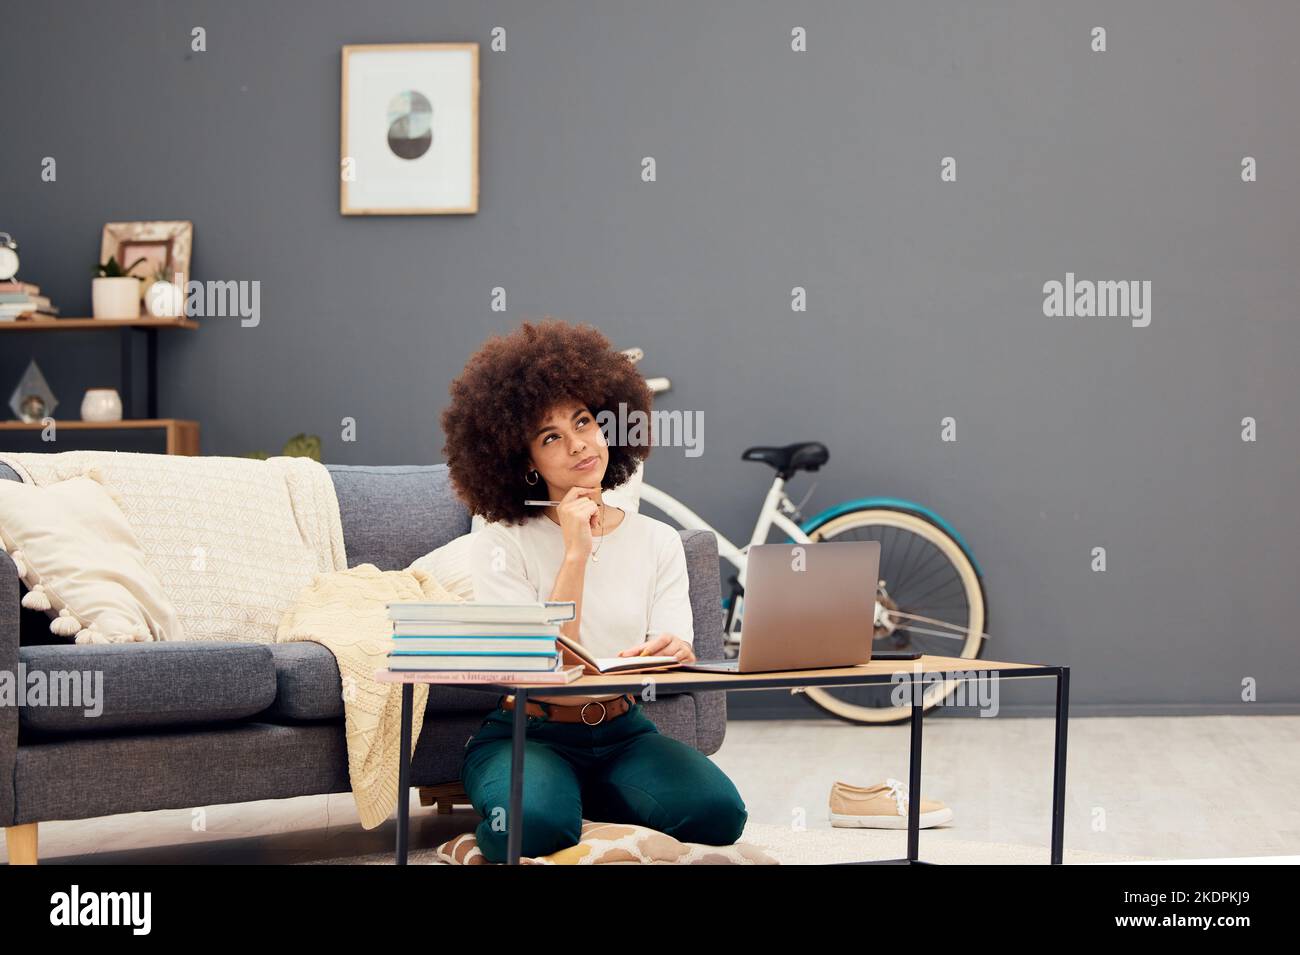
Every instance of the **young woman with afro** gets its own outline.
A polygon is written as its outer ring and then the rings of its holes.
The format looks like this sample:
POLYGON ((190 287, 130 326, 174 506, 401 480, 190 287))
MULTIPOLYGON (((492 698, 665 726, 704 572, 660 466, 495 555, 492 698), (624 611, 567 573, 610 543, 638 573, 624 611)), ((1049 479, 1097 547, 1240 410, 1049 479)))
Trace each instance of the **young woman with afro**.
MULTIPOLYGON (((667 523, 605 503, 602 493, 628 481, 651 447, 610 444, 598 423, 606 415, 650 414, 651 393, 632 363, 595 328, 548 319, 487 340, 451 385, 451 404, 443 413, 444 451, 454 489, 472 513, 486 520, 470 547, 475 600, 483 602, 574 601, 577 614, 561 629, 595 656, 667 655, 688 663, 695 659, 685 551, 679 533, 667 523), (544 508, 524 505, 526 498, 560 502, 544 508)), ((632 694, 548 698, 529 696, 523 788, 523 856, 544 855, 578 843, 583 819, 640 824, 689 842, 728 846, 740 838, 748 813, 732 781, 698 749, 662 734, 632 694)), ((465 745, 461 781, 482 818, 476 841, 488 862, 505 860, 514 697, 507 694, 465 745)))

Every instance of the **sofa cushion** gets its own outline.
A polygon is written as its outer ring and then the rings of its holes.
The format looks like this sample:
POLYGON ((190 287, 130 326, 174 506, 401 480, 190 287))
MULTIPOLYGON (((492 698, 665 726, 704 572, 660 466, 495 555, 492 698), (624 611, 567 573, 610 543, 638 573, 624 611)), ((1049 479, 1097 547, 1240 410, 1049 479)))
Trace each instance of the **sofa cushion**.
MULTIPOLYGON (((266 721, 292 723, 322 720, 343 720, 344 714, 342 682, 333 653, 322 644, 304 641, 269 645, 275 668, 277 691, 275 701, 259 718, 266 721)), ((490 692, 454 686, 431 686, 425 716, 436 713, 488 712, 496 706, 496 696, 490 692)))
POLYGON ((408 466, 360 466, 326 465, 333 480, 340 510, 346 551, 350 567, 369 562, 386 571, 406 568, 416 559, 470 531, 470 514, 454 493, 446 465, 408 466))
POLYGON ((23 647, 19 649, 20 672, 29 700, 20 709, 20 732, 75 734, 176 727, 243 720, 264 710, 273 702, 276 690, 275 667, 269 646, 246 643, 173 643, 58 645, 23 647), (31 700, 32 687, 43 683, 52 689, 42 703, 31 700))
POLYGON ((323 645, 311 642, 289 642, 270 645, 275 670, 277 689, 274 701, 271 706, 260 718, 264 720, 292 722, 343 718, 343 708, 341 678, 333 654, 323 645))
POLYGON ((698 660, 711 660, 722 659, 724 652, 723 623, 717 538, 713 532, 697 529, 679 530, 685 552, 690 589, 694 636, 693 648, 698 660))

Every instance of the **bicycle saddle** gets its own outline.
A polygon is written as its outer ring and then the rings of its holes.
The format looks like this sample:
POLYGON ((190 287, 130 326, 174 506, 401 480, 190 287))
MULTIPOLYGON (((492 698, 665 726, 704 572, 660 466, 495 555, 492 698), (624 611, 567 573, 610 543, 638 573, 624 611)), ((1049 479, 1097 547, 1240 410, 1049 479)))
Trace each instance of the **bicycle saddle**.
POLYGON ((825 445, 819 442, 800 442, 781 447, 753 447, 745 450, 742 455, 742 460, 759 461, 767 463, 778 471, 783 479, 787 479, 798 470, 815 471, 828 461, 829 453, 825 445))

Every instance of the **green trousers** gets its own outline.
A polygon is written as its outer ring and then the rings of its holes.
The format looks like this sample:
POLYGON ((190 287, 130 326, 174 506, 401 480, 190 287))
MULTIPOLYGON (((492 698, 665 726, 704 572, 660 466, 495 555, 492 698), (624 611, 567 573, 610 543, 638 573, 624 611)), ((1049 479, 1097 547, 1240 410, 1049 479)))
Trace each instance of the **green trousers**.
MULTIPOLYGON (((582 820, 639 824, 668 834, 682 841, 716 845, 733 845, 743 831, 748 813, 734 784, 710 759, 688 744, 662 734, 637 702, 625 714, 594 726, 550 721, 547 716, 527 716, 524 759, 522 856, 542 856, 579 843, 582 820)), ((461 776, 467 795, 483 819, 476 830, 477 844, 490 863, 506 860, 513 712, 498 707, 465 744, 461 776)))

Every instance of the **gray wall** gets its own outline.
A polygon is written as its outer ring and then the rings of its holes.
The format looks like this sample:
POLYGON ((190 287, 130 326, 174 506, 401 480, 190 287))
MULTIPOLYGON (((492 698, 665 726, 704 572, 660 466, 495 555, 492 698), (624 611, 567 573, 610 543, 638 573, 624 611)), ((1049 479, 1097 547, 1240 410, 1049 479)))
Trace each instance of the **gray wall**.
MULTIPOLYGON (((101 224, 115 219, 192 218, 197 278, 261 280, 261 327, 217 321, 163 343, 162 413, 201 420, 205 453, 271 448, 299 429, 322 433, 331 462, 440 461, 438 415, 450 380, 483 337, 544 313, 599 324, 617 345, 646 348, 646 372, 673 377, 667 406, 704 411, 706 454, 696 459, 666 448, 652 456, 647 478, 684 498, 733 537, 746 536, 771 472, 738 459, 747 445, 821 439, 833 451, 809 507, 871 492, 917 498, 950 517, 973 545, 987 575, 995 640, 987 655, 1073 664, 1076 712, 1205 711, 1239 707, 1242 678, 1259 680, 1258 712, 1298 709, 1297 568, 1300 553, 1297 268, 1300 6, 1290 3, 577 3, 346 3, 182 2, 144 4, 10 0, 0 78, 8 102, 0 160, 0 226, 21 240, 25 277, 46 286, 66 314, 86 314, 101 224), (339 47, 345 43, 477 39, 482 52, 481 211, 475 216, 342 218, 338 212, 339 47), (1042 284, 1070 272, 1089 279, 1150 279, 1154 318, 1147 329, 1114 319, 1045 319, 1042 284), (808 28, 810 52, 789 52, 791 26, 808 28), (958 157, 958 183, 939 183, 942 156, 958 157), (1241 156, 1258 157, 1259 182, 1240 182, 1241 156), (1089 52, 1089 29, 1107 26, 1109 51, 1089 52), (508 288, 510 312, 489 311, 490 289, 508 288), (208 53, 189 53, 192 26, 207 28, 208 53), (660 181, 641 183, 639 160, 656 156, 660 181), (486 49, 494 26, 508 29, 508 53, 486 49), (809 311, 791 314, 790 289, 808 288, 809 311), (39 181, 41 157, 57 157, 57 183, 39 181), (358 419, 358 442, 339 441, 341 417, 358 419), (1241 442, 1244 415, 1259 418, 1259 442, 1241 442), (1108 548, 1109 572, 1090 571, 1092 547, 1108 548), (940 418, 956 416, 958 441, 940 442, 940 418)), ((85 336, 0 338, 3 398, 34 353, 74 415, 84 387, 115 382, 117 347, 85 336)), ((1045 697, 1009 687, 1003 708, 1045 697)))

